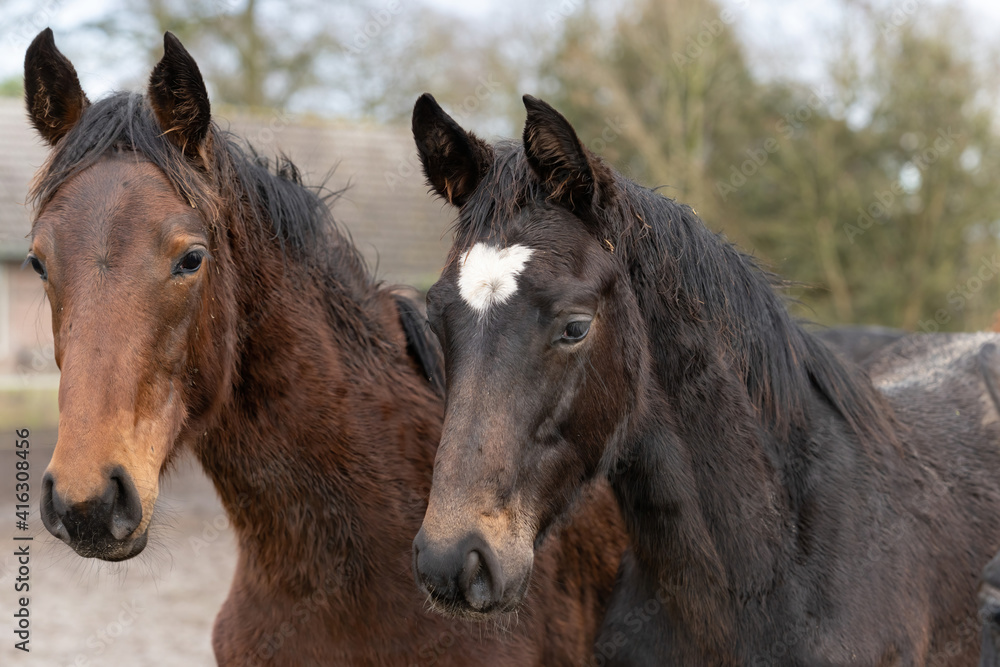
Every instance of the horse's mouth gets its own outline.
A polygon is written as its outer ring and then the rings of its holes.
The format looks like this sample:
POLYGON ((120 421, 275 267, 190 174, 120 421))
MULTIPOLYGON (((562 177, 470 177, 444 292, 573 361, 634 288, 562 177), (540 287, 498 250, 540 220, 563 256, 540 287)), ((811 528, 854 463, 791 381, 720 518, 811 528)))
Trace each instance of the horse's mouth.
POLYGON ((68 543, 79 556, 87 558, 95 558, 110 562, 117 562, 131 559, 143 551, 148 541, 148 529, 137 537, 120 541, 108 541, 104 542, 92 541, 81 542, 76 544, 68 543))
POLYGON ((428 595, 428 605, 431 611, 442 615, 469 621, 481 622, 494 621, 507 614, 511 614, 519 608, 520 600, 508 600, 504 602, 492 604, 482 609, 476 609, 466 604, 438 601, 428 595))
POLYGON ((496 622, 508 615, 512 615, 519 609, 526 598, 530 580, 530 576, 525 576, 522 580, 516 591, 505 595, 499 600, 478 608, 474 607, 463 598, 449 600, 438 598, 426 591, 428 608, 436 613, 463 620, 479 622, 496 622))

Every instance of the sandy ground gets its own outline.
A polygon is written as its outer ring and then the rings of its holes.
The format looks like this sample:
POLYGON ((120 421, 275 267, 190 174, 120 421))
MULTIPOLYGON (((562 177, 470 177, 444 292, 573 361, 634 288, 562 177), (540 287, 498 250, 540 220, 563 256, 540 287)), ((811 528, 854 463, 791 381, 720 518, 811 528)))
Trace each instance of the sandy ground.
POLYGON ((210 641, 213 620, 227 594, 235 564, 235 542, 212 486, 192 459, 185 460, 161 487, 157 524, 151 530, 150 543, 142 555, 122 564, 109 564, 79 557, 44 530, 37 512, 41 477, 51 455, 55 434, 32 434, 30 455, 32 487, 30 529, 26 534, 15 529, 13 433, 0 442, 0 666, 78 667, 117 666, 160 667, 214 665, 210 641), (16 571, 14 535, 33 535, 30 578, 31 652, 26 654, 14 648, 14 614, 20 594, 14 591, 16 571))

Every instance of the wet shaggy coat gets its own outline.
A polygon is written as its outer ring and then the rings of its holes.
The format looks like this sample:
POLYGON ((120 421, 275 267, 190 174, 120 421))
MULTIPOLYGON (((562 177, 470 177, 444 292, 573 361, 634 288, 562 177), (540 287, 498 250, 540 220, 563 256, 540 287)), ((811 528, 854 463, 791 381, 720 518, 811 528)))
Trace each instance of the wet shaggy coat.
MULTIPOLYGON (((523 143, 486 144, 461 129, 423 97, 414 112, 414 128, 429 180, 439 194, 461 208, 449 267, 476 243, 544 249, 546 259, 524 270, 530 285, 563 285, 584 267, 613 266, 614 276, 604 288, 593 345, 615 346, 586 358, 593 368, 575 394, 621 400, 615 439, 592 449, 584 434, 602 425, 581 420, 564 426, 579 435, 575 451, 583 477, 608 475, 626 519, 631 541, 596 650, 603 665, 973 665, 979 654, 974 590, 979 572, 1000 543, 1000 414, 989 388, 1000 369, 992 350, 1000 341, 992 334, 904 339, 866 363, 870 374, 843 360, 790 317, 776 289, 781 283, 704 224, 690 208, 629 181, 585 150, 564 118, 539 100, 527 98, 528 116, 523 143)), ((485 334, 463 331, 450 282, 438 290, 447 364, 485 334)), ((506 315, 496 317, 510 340, 531 327, 506 315)), ((460 376, 453 385, 475 397, 482 388, 460 376)), ((518 384, 519 406, 540 400, 518 384)), ((450 389, 448 404, 467 399, 450 389)), ((521 414, 503 416, 517 424, 521 414)))
MULTIPOLYGON (((26 66, 40 72, 28 95, 29 111, 38 128, 56 147, 33 187, 33 200, 43 214, 59 193, 93 185, 87 175, 110 169, 119 181, 97 187, 128 185, 141 195, 145 186, 165 177, 178 198, 198 211, 207 229, 211 263, 182 368, 184 417, 166 462, 183 446, 191 449, 215 485, 236 536, 240 556, 230 592, 216 620, 212 644, 220 665, 575 665, 587 661, 625 541, 616 507, 607 489, 597 488, 581 504, 581 513, 543 548, 526 610, 495 625, 457 622, 428 612, 410 573, 410 544, 423 516, 443 413, 438 352, 416 307, 374 281, 349 239, 335 228, 322 194, 303 186, 293 165, 283 159, 273 168, 208 120, 208 101, 196 65, 169 33, 164 58, 152 75, 149 97, 121 92, 89 105, 45 31, 36 41, 26 66), (71 115, 62 114, 67 99, 84 100, 71 115)), ((81 224, 49 209, 57 225, 81 224)), ((144 308, 149 304, 116 303, 115 309, 144 308)))

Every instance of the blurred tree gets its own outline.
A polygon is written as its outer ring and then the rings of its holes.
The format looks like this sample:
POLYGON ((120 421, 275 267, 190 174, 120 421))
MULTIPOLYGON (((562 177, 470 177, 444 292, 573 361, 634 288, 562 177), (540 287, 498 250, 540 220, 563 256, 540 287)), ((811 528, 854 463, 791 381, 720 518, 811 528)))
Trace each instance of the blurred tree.
POLYGON ((753 249, 785 276, 812 288, 800 290, 804 316, 827 323, 864 322, 928 329, 985 328, 1000 302, 1000 266, 990 268, 1000 229, 1000 195, 986 176, 1000 167, 1000 148, 992 122, 997 81, 969 49, 968 26, 952 8, 921 7, 922 20, 868 3, 844 2, 845 23, 838 55, 828 66, 824 85, 813 88, 794 82, 754 79, 732 28, 742 3, 729 3, 729 9, 693 0, 636 0, 610 22, 587 3, 569 18, 561 38, 541 67, 549 98, 576 124, 583 140, 633 178, 648 185, 671 184, 665 193, 693 205, 712 228, 722 227, 737 242, 753 249))
POLYGON ((841 54, 830 67, 831 91, 817 107, 807 95, 783 109, 783 119, 799 120, 751 186, 739 190, 731 200, 737 220, 748 227, 767 256, 778 259, 783 272, 798 280, 828 289, 803 295, 819 319, 826 322, 864 321, 924 330, 985 328, 1000 303, 1000 266, 989 267, 997 247, 1000 195, 987 177, 1000 166, 1000 146, 993 127, 993 97, 998 89, 987 68, 964 49, 970 30, 953 8, 923 8, 923 19, 896 20, 867 6, 853 25, 881 26, 871 40, 845 34, 841 54))
POLYGON ((727 164, 726 147, 747 145, 759 121, 757 90, 731 25, 736 19, 735 9, 723 9, 713 1, 671 0, 640 0, 626 7, 611 22, 589 3, 568 19, 559 44, 541 66, 546 97, 582 128, 582 140, 593 149, 609 158, 635 179, 646 184, 670 184, 666 193, 694 206, 710 224, 719 224, 717 198, 711 193, 712 174, 727 164))
MULTIPOLYGON (((118 0, 122 6, 91 26, 109 38, 146 53, 150 66, 161 55, 161 33, 172 30, 196 54, 215 103, 323 112, 333 108, 385 122, 407 122, 417 95, 430 89, 451 110, 480 124, 505 117, 504 100, 516 99, 518 75, 528 69, 523 60, 511 59, 508 41, 517 34, 512 23, 492 24, 488 32, 424 3, 405 3, 399 0, 118 0)), ((508 129, 505 123, 491 127, 508 129)))
POLYGON ((968 22, 950 5, 919 7, 919 13, 890 0, 840 0, 844 21, 836 35, 838 50, 814 85, 755 76, 736 29, 747 0, 634 0, 613 3, 567 0, 540 9, 518 0, 485 21, 462 19, 426 4, 387 0, 147 0, 118 0, 122 7, 96 26, 112 38, 130 40, 155 60, 161 31, 172 30, 196 53, 217 102, 324 112, 330 109, 383 122, 406 123, 416 95, 429 90, 464 126, 491 134, 517 134, 524 117, 519 94, 530 91, 545 97, 574 121, 584 142, 635 179, 694 206, 710 227, 722 229, 788 278, 802 283, 803 315, 824 322, 865 322, 926 329, 960 329, 986 327, 1000 302, 1000 268, 992 264, 1000 232, 1000 195, 989 178, 1000 168, 1000 148, 993 120, 998 84, 994 57, 971 38, 968 22))
POLYGON ((174 32, 189 49, 200 53, 199 65, 212 88, 213 101, 256 107, 285 108, 294 96, 326 82, 321 73, 325 55, 343 52, 345 45, 332 20, 339 3, 298 0, 121 0, 121 7, 93 25, 116 39, 130 41, 147 54, 151 65, 162 52, 160 36, 166 31, 174 32))
POLYGON ((390 33, 375 47, 355 54, 348 64, 354 69, 351 75, 358 84, 350 88, 363 113, 384 121, 408 125, 415 99, 424 92, 432 92, 440 104, 464 126, 493 133, 509 133, 513 126, 506 122, 509 115, 524 114, 519 97, 524 79, 532 73, 534 65, 527 55, 533 52, 532 35, 523 33, 520 24, 496 20, 486 29, 423 4, 415 3, 406 5, 390 33))

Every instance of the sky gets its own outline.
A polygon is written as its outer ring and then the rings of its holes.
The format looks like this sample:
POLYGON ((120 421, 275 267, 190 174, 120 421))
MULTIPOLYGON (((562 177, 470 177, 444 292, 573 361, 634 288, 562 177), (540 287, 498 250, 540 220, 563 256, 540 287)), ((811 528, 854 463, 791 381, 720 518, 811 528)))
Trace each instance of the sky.
MULTIPOLYGON (((762 76, 778 76, 801 80, 818 85, 824 61, 829 58, 830 31, 842 18, 837 0, 721 0, 722 5, 732 13, 731 29, 736 30, 747 45, 751 63, 762 76)), ((146 64, 122 54, 112 60, 117 64, 88 67, 88 61, 72 55, 109 47, 92 34, 88 36, 75 29, 80 25, 106 15, 110 8, 117 6, 116 0, 0 0, 0 82, 21 75, 24 51, 36 33, 47 25, 56 31, 57 44, 74 60, 85 89, 92 99, 132 81, 144 80, 146 64)), ((423 0, 426 4, 480 24, 488 31, 491 20, 520 11, 531 11, 536 16, 547 16, 553 12, 567 14, 586 0, 489 0, 477 2, 466 0, 423 0)), ((996 0, 959 0, 957 5, 974 18, 972 22, 984 43, 995 44, 1000 33, 1000 3, 996 0)), ((945 0, 883 0, 901 21, 913 20, 926 7, 945 0)), ((624 0, 594 0, 595 5, 613 5, 624 0)), ((214 0, 224 5, 242 0, 214 0)))

